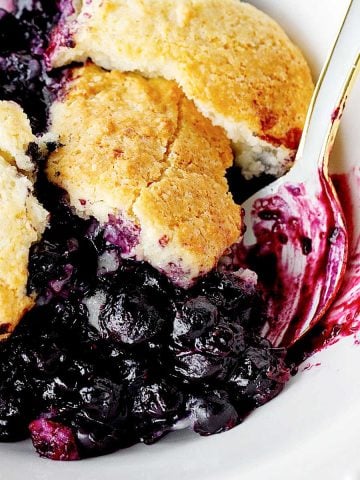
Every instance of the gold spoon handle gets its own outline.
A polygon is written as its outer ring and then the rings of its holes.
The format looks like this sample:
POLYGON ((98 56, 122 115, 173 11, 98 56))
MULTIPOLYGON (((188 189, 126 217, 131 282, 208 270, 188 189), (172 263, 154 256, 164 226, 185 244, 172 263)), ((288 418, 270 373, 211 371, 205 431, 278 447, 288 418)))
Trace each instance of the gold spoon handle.
POLYGON ((328 156, 336 134, 343 109, 348 95, 354 83, 360 64, 360 0, 351 0, 346 14, 334 44, 318 80, 309 108, 294 167, 302 176, 309 177, 315 173, 318 168, 322 169, 327 177, 328 156))

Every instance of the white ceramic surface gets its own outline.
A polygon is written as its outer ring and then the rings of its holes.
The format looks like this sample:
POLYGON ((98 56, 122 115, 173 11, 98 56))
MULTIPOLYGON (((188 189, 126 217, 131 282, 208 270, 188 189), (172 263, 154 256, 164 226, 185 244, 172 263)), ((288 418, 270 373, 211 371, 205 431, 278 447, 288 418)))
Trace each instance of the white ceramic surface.
MULTIPOLYGON (((360 346, 355 345, 353 338, 348 337, 310 359, 311 364, 321 364, 299 373, 289 384, 281 395, 255 412, 241 425, 227 433, 207 438, 202 438, 188 432, 173 434, 151 448, 141 445, 105 457, 72 463, 59 463, 37 458, 29 442, 0 445, 0 480, 116 480, 261 480, 313 480, 360 480, 360 346)), ((254 0, 252 3, 270 14, 280 22, 294 40, 301 46, 310 62, 316 77, 349 0, 254 0)), ((360 165, 360 81, 358 81, 348 103, 332 157, 332 171, 343 172, 350 170, 350 166, 360 165)), ((360 232, 360 216, 356 220, 356 231, 360 232)))

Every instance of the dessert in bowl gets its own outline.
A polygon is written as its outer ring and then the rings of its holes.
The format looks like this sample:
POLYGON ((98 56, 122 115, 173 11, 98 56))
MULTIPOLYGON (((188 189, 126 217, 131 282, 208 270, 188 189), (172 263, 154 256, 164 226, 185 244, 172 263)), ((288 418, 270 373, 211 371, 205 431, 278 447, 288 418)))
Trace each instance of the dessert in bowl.
MULTIPOLYGON (((231 271, 213 270, 224 250, 241 237, 242 224, 240 210, 228 190, 224 172, 232 163, 232 149, 247 178, 254 173, 248 165, 258 165, 269 174, 280 173, 290 165, 312 85, 306 64, 278 27, 248 6, 246 21, 261 21, 281 38, 269 42, 296 58, 294 70, 302 66, 303 76, 286 74, 290 60, 284 56, 286 67, 268 88, 277 93, 276 81, 282 84, 291 79, 289 87, 294 99, 301 98, 294 117, 287 107, 276 113, 259 102, 261 90, 253 92, 253 79, 244 79, 243 90, 252 96, 247 118, 228 118, 219 110, 211 81, 206 90, 209 98, 197 97, 187 61, 192 56, 185 41, 183 51, 186 61, 174 67, 172 44, 166 52, 146 52, 154 68, 150 73, 141 63, 121 65, 117 61, 125 52, 112 52, 113 65, 100 60, 113 38, 102 44, 84 39, 84 45, 96 45, 98 52, 80 50, 75 16, 80 12, 63 5, 61 19, 55 11, 55 26, 46 55, 47 66, 90 58, 99 65, 74 66, 62 73, 45 70, 43 46, 38 47, 38 73, 25 79, 49 85, 49 101, 40 101, 32 112, 35 131, 51 133, 33 140, 24 154, 36 164, 35 195, 51 216, 44 235, 30 249, 27 293, 36 303, 3 346, 4 439, 22 438, 30 430, 38 453, 56 459, 71 459, 104 453, 142 441, 150 444, 172 430, 187 426, 204 435, 228 429, 240 422, 250 411, 278 394, 289 376, 284 349, 276 349, 258 335, 265 315, 255 273, 242 269, 231 271), (37 118, 37 108, 51 120, 47 128, 37 118), (171 63, 172 69, 156 65, 156 55, 171 63), (277 118, 285 121, 285 128, 276 130, 277 118)), ((3 69, 13 90, 9 96, 23 104, 21 77, 17 83, 15 69, 3 69)), ((100 4, 93 2, 100 10, 88 14, 86 2, 82 18, 95 20, 104 15, 100 4)), ((181 27, 192 12, 185 8, 179 14, 181 27)), ((273 103, 281 109, 280 93, 273 103)), ((238 2, 228 2, 232 9, 240 8, 238 2)), ((97 32, 90 24, 83 32, 97 32)), ((204 69, 207 78, 218 76, 204 69)), ((127 29, 132 32, 131 15, 127 29)))

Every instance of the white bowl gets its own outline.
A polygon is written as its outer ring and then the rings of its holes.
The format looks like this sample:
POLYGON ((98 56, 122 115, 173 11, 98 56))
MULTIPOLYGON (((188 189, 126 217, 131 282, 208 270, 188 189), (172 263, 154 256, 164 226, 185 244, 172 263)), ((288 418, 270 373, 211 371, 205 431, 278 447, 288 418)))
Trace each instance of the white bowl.
MULTIPOLYGON (((104 457, 68 463, 54 462, 37 457, 30 443, 0 444, 0 480, 22 480, 28 478, 32 480, 112 480, 116 479, 131 480, 252 480, 258 479, 275 480, 302 479, 351 480, 360 479, 360 373, 360 349, 355 343, 353 337, 348 337, 314 356, 310 361, 314 366, 298 373, 280 396, 256 411, 241 425, 226 433, 206 438, 202 438, 188 432, 173 433, 159 443, 151 447, 140 445, 104 457)), ((294 41, 300 45, 310 62, 315 78, 319 71, 350 0, 255 0, 251 2, 270 14, 279 21, 294 41)), ((332 158, 331 170, 335 172, 347 172, 357 164, 360 172, 359 108, 360 102, 360 81, 350 97, 332 158)), ((359 204, 360 179, 357 189, 353 181, 353 201, 359 204)), ((360 216, 353 218, 356 236, 360 236, 360 216)))

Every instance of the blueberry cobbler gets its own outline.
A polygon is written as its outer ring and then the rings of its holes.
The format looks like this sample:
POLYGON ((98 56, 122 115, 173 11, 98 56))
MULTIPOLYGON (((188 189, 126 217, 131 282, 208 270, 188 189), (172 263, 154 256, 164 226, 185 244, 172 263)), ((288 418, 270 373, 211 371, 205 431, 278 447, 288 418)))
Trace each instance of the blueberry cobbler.
POLYGON ((226 431, 241 423, 250 412, 278 395, 289 377, 285 348, 276 348, 260 334, 267 320, 261 279, 244 265, 232 261, 231 247, 240 242, 244 231, 240 201, 289 168, 295 155, 312 89, 310 73, 301 54, 275 22, 251 6, 236 0, 86 0, 0 0, 0 217, 1 221, 0 286, 0 440, 15 441, 30 437, 39 455, 56 460, 73 460, 104 454, 142 442, 150 445, 172 431, 188 427, 203 436, 226 431))

